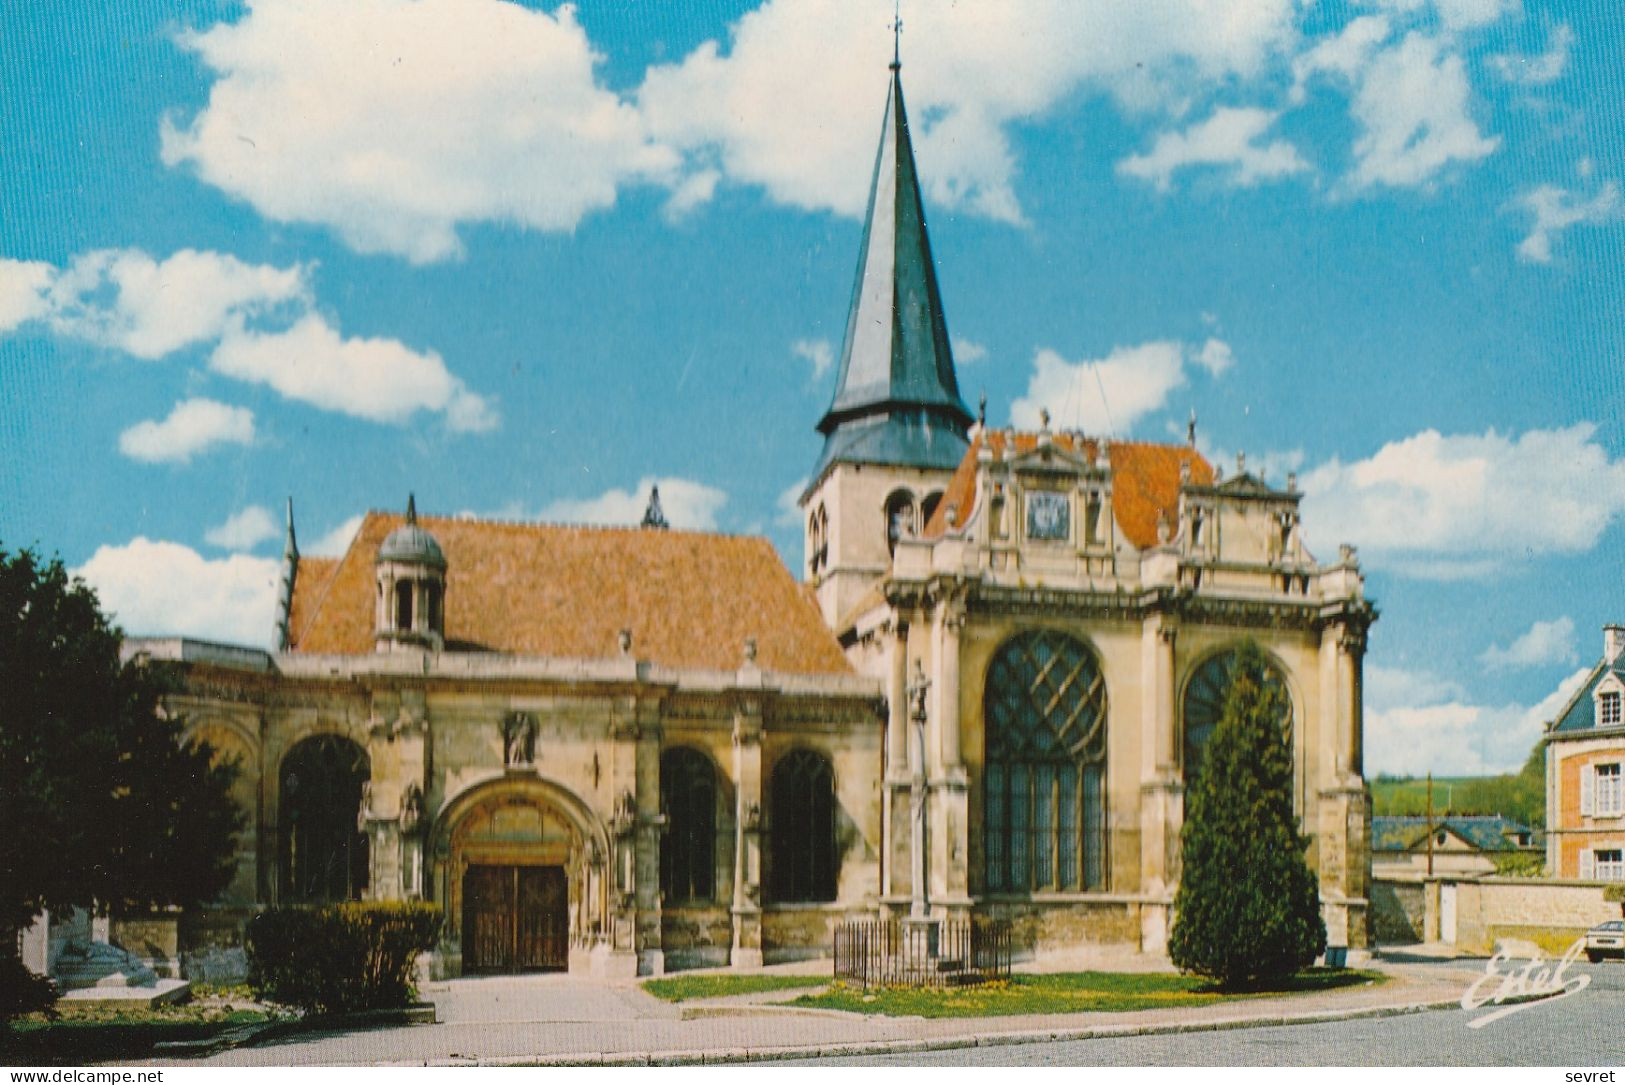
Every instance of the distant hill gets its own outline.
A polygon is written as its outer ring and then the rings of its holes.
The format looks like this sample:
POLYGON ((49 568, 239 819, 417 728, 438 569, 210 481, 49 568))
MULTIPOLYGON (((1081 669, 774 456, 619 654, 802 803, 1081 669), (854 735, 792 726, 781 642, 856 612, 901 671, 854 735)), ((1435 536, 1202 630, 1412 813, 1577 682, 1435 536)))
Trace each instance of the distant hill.
MULTIPOLYGON (((1543 828, 1545 823, 1545 787, 1544 748, 1537 745, 1519 773, 1494 776, 1435 776, 1433 780, 1433 813, 1500 815, 1534 828, 1543 828)), ((1374 815, 1424 815, 1427 811, 1427 782, 1425 777, 1379 775, 1369 781, 1374 815)))

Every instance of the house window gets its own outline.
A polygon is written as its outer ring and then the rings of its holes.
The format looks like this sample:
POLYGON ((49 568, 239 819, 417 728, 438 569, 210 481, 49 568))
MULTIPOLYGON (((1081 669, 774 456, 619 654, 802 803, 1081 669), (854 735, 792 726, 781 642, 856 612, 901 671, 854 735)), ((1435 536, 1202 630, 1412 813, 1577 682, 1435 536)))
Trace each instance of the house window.
POLYGON ((354 742, 336 735, 324 735, 300 741, 283 760, 280 769, 280 808, 281 895, 283 903, 305 902, 314 903, 357 899, 368 884, 368 849, 366 837, 357 827, 364 784, 370 779, 370 764, 366 752, 354 742))
POLYGON ((1607 691, 1600 694, 1598 699, 1597 726, 1604 727, 1621 725, 1622 720, 1622 699, 1619 691, 1607 691))
POLYGON ((1594 876, 1596 880, 1616 882, 1625 881, 1625 849, 1599 849, 1594 854, 1594 876))
POLYGON ((667 750, 661 760, 660 785, 667 826, 661 849, 660 885, 667 903, 711 900, 714 896, 716 844, 716 772, 710 759, 699 751, 685 748, 667 750))
POLYGON ((782 757, 774 768, 771 780, 771 822, 770 831, 773 898, 778 901, 830 901, 836 898, 835 817, 834 774, 830 759, 814 751, 800 748, 782 757))
POLYGON ((989 668, 985 691, 986 761, 983 778, 985 879, 988 891, 1022 893, 1045 890, 1103 889, 1106 885, 1106 700, 1103 678, 1093 653, 1079 640, 1046 629, 1019 634, 1002 646, 989 668))
POLYGON ((1609 763, 1595 765, 1595 816, 1618 816, 1625 812, 1625 792, 1622 792, 1621 763, 1609 763))

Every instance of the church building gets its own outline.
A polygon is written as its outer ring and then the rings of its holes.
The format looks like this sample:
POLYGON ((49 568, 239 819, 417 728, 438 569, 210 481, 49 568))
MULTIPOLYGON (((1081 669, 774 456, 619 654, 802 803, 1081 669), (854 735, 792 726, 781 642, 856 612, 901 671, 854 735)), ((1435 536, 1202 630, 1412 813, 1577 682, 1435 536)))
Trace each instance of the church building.
POLYGON ((184 685, 168 707, 241 768, 237 794, 247 815, 236 878, 222 901, 182 921, 183 952, 202 962, 260 906, 351 899, 436 901, 448 918, 436 965, 444 974, 549 969, 622 976, 704 965, 750 965, 829 953, 834 924, 848 919, 1009 919, 1018 954, 1052 958, 1095 944, 1164 951, 1178 877, 1183 794, 1217 718, 1231 653, 1249 637, 1263 648, 1291 707, 1279 722, 1296 763, 1294 800, 1319 882, 1330 945, 1366 947, 1370 809, 1361 770, 1361 662, 1372 607, 1351 547, 1322 562, 1304 548, 1294 477, 1278 490, 1240 464, 1226 476, 1188 443, 1163 446, 1057 429, 994 430, 962 403, 930 249, 898 65, 893 65, 834 398, 817 428, 826 441, 801 500, 806 546, 799 583, 766 540, 668 529, 654 493, 642 527, 625 528, 519 523, 371 511, 341 558, 301 557, 290 510, 273 652, 158 637, 127 642, 126 652, 178 670, 184 685))

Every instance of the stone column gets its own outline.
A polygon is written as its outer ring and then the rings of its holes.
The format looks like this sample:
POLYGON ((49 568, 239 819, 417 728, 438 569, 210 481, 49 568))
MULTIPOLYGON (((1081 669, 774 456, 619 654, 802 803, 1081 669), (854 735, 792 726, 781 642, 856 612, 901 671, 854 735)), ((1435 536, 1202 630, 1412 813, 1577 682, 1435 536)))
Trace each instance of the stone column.
POLYGON ((1321 631, 1320 659, 1323 703, 1320 736, 1322 774, 1318 794, 1318 810, 1313 822, 1328 945, 1360 951, 1369 945, 1368 919, 1370 872, 1370 801, 1361 772, 1361 670, 1366 632, 1357 617, 1331 621, 1321 631))
POLYGON ((736 968, 757 968, 762 965, 761 856, 760 826, 761 822, 762 722, 759 700, 741 702, 734 716, 733 735, 733 772, 736 796, 734 881, 732 907, 732 937, 730 964, 736 968))
POLYGON ((909 813, 910 795, 908 697, 909 640, 912 626, 920 625, 900 612, 894 617, 888 645, 886 760, 882 796, 883 868, 882 899, 895 909, 905 908, 910 892, 910 867, 911 863, 909 813))
MULTIPOLYGON (((1180 747, 1177 726, 1175 656, 1177 631, 1164 613, 1151 613, 1142 625, 1141 669, 1142 673, 1140 825, 1141 835, 1140 890, 1149 900, 1142 910, 1141 947, 1148 952, 1161 952, 1166 945, 1172 898, 1179 880, 1179 839, 1183 817, 1183 787, 1178 754, 1180 747)), ((1112 886, 1120 892, 1131 887, 1112 886)))
POLYGON ((634 844, 636 851, 635 885, 637 916, 637 970, 639 975, 659 975, 664 973, 663 935, 660 884, 660 850, 665 822, 660 791, 661 727, 657 702, 640 698, 637 711, 638 730, 635 737, 636 825, 634 844))
POLYGON ((929 891, 937 912, 955 915, 968 910, 968 778, 962 755, 962 717, 961 635, 966 623, 964 602, 958 599, 941 600, 934 625, 934 717, 928 726, 935 729, 937 741, 927 744, 936 754, 926 762, 931 779, 927 843, 929 858, 929 891))

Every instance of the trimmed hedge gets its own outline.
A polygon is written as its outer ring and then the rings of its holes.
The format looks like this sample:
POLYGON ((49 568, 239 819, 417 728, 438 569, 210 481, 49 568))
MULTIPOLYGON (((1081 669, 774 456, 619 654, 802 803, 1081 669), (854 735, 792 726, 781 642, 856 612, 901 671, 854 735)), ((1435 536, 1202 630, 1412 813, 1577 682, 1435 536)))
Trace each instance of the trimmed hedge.
POLYGON ((440 907, 422 902, 364 902, 313 908, 276 908, 255 916, 246 927, 245 940, 249 962, 248 984, 256 998, 300 1008, 308 1013, 337 1013, 406 1007, 415 1000, 414 970, 416 955, 435 946, 444 920, 440 907))

